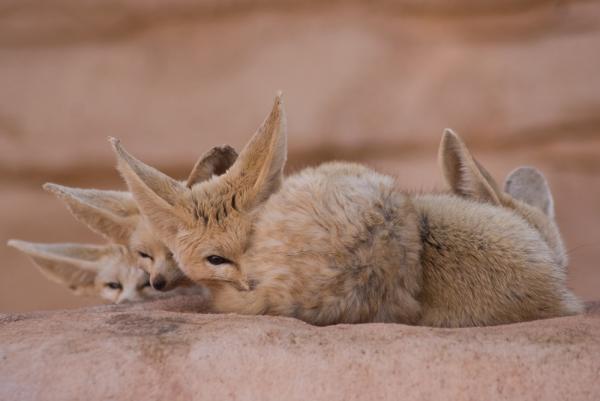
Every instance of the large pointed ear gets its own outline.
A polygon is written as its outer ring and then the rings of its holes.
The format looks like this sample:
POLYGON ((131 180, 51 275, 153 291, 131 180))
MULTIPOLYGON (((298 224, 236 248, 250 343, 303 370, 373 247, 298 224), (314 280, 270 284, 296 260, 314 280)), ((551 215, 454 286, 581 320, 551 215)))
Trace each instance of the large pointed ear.
POLYGON ((42 188, 52 193, 65 202, 68 208, 77 220, 85 224, 92 230, 113 242, 126 245, 132 233, 135 229, 139 211, 131 195, 125 192, 72 188, 51 183, 47 183, 42 188))
POLYGON ((169 243, 182 226, 191 226, 194 221, 194 207, 191 197, 191 191, 183 184, 134 158, 122 147, 119 140, 115 138, 109 138, 118 159, 118 169, 126 182, 140 210, 148 219, 153 228, 165 243, 169 243))
POLYGON ((117 246, 100 246, 77 244, 42 244, 10 239, 7 244, 29 255, 45 277, 52 281, 63 285, 81 295, 92 295, 96 293, 94 282, 98 273, 103 267, 102 263, 105 258, 118 252, 117 246))
POLYGON ((186 186, 190 188, 194 185, 209 179, 214 175, 220 176, 226 172, 235 162, 238 156, 237 152, 231 146, 225 145, 212 148, 200 157, 194 166, 186 182, 186 186))
POLYGON ((283 180, 283 170, 287 156, 287 138, 286 119, 281 92, 276 98, 271 112, 242 151, 234 164, 223 177, 227 180, 230 186, 236 189, 240 207, 247 210, 263 202, 273 193, 279 189, 283 180))
POLYGON ((488 172, 472 156, 464 143, 459 136, 449 129, 445 129, 443 135, 438 154, 439 161, 445 178, 450 187, 455 194, 468 198, 490 203, 496 205, 500 205, 501 194, 496 183, 488 172))
POLYGON ((546 179, 540 171, 533 167, 524 166, 518 168, 509 174, 505 182, 505 186, 504 190, 513 197, 539 209, 550 218, 554 218, 554 204, 553 197, 546 179))

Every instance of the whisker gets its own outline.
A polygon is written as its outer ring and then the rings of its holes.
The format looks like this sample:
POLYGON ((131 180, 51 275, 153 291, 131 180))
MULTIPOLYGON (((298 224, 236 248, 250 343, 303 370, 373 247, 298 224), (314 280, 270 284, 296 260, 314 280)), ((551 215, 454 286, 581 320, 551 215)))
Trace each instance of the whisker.
POLYGON ((598 244, 600 242, 596 241, 594 242, 586 243, 578 245, 565 251, 567 255, 569 255, 573 252, 582 248, 598 244))

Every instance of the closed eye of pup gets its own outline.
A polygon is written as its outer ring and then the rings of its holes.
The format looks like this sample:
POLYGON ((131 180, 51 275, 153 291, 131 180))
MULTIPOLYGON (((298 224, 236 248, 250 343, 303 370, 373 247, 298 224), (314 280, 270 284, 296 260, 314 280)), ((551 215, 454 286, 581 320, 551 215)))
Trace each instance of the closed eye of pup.
POLYGON ((140 257, 144 258, 149 259, 152 261, 155 259, 149 254, 147 252, 141 251, 138 250, 137 253, 140 257))
POLYGON ((118 282, 109 282, 104 284, 107 288, 115 290, 121 290, 122 288, 122 284, 118 282))

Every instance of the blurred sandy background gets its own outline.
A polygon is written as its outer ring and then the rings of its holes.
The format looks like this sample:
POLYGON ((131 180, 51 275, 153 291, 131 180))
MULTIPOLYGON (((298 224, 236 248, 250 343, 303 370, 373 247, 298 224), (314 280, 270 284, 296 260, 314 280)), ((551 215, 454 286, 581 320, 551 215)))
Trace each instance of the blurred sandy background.
POLYGON ((198 156, 210 146, 229 143, 239 149, 266 115, 276 90, 283 89, 289 117, 289 171, 330 159, 358 160, 401 178, 407 188, 428 189, 443 186, 435 155, 442 129, 451 126, 465 138, 472 150, 500 181, 515 167, 525 164, 536 165, 547 175, 555 195, 558 218, 571 253, 570 282, 575 292, 586 300, 600 299, 600 3, 592 1, 496 0, 301 1, 81 0, 38 1, 2 0, 0 8, 0 311, 68 308, 98 303, 96 299, 75 298, 66 290, 45 280, 25 256, 4 245, 8 237, 44 242, 88 242, 101 240, 72 219, 61 203, 40 189, 45 181, 83 187, 122 188, 106 136, 118 136, 133 154, 177 177, 184 177, 198 156))

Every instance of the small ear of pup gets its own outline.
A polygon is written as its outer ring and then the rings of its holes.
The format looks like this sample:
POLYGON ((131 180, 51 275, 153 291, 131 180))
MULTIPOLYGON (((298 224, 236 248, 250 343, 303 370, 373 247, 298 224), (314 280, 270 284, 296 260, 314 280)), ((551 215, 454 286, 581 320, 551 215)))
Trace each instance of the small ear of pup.
POLYGON ((126 192, 73 188, 47 182, 43 187, 46 191, 50 192, 65 202, 68 208, 75 218, 86 225, 93 231, 101 235, 110 241, 120 244, 127 245, 130 237, 136 227, 136 219, 139 212, 131 195, 126 192))
POLYGON ((523 166, 518 168, 509 174, 506 179, 504 189, 508 194, 515 198, 541 210, 547 216, 554 219, 554 203, 552 194, 546 179, 542 173, 534 167, 523 166))
POLYGON ((238 156, 237 152, 231 146, 225 145, 212 148, 200 157, 194 166, 186 182, 186 186, 190 188, 195 184, 208 180, 214 175, 219 176, 225 173, 235 162, 238 156))
POLYGON ((100 246, 77 244, 44 244, 15 240, 9 240, 8 245, 17 249, 26 254, 32 259, 43 275, 52 281, 66 286, 77 294, 93 295, 97 292, 94 286, 95 279, 98 273, 103 267, 103 259, 112 255, 117 251, 114 246, 100 246))
POLYGON ((473 158, 465 144, 456 133, 449 129, 446 129, 443 134, 439 150, 438 157, 444 176, 451 189, 456 194, 468 198, 490 203, 496 205, 501 205, 501 193, 496 183, 486 169, 473 158))

